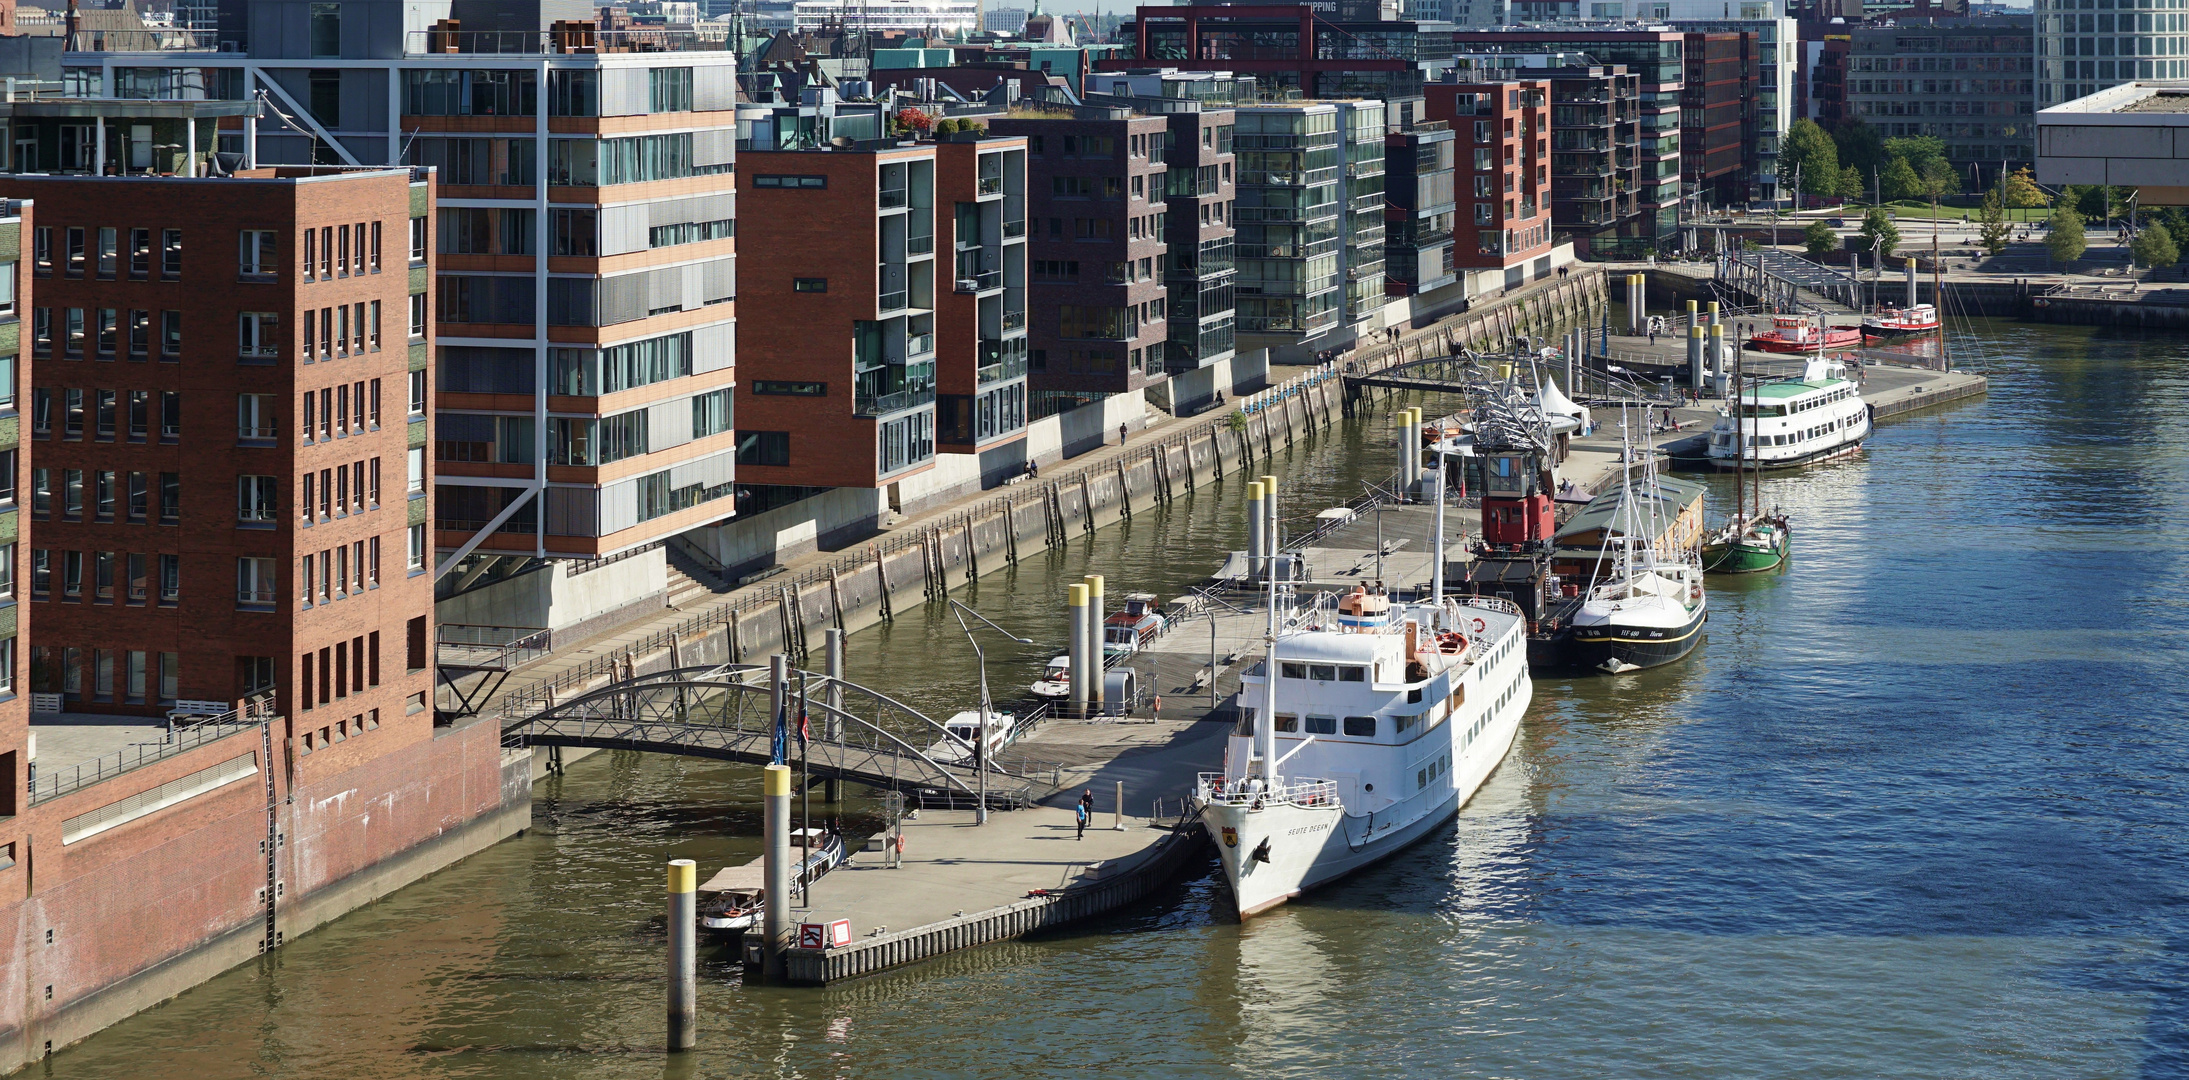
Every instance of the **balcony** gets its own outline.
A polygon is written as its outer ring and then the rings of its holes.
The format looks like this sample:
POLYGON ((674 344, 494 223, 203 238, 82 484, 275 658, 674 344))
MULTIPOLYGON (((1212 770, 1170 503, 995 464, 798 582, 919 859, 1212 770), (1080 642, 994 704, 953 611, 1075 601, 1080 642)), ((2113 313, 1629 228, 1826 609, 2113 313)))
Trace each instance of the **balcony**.
POLYGON ((1007 238, 1017 238, 1026 236, 1027 226, 1025 219, 1004 221, 1002 228, 1003 236, 1007 238))
POLYGON ((936 394, 932 385, 888 393, 873 394, 862 391, 855 393, 855 415, 863 417, 876 417, 933 404, 936 394))
POLYGON ((901 188, 883 188, 878 193, 878 206, 883 209, 889 209, 902 208, 908 205, 908 189, 901 188))
POLYGON ((1003 178, 998 174, 997 176, 980 176, 978 183, 978 194, 984 196, 1001 194, 1003 190, 1003 178))
POLYGON ((906 240, 906 249, 908 254, 927 254, 932 253, 934 246, 934 236, 930 233, 921 235, 909 235, 906 240))
POLYGON ((1001 341, 991 339, 981 342, 981 362, 976 371, 976 384, 984 386, 1025 376, 1027 370, 1027 358, 1023 340, 1001 341))
POLYGON ((932 356, 935 350, 934 337, 932 333, 911 335, 907 339, 907 354, 909 358, 917 358, 925 356, 932 356))
POLYGON ((908 293, 907 289, 879 294, 878 310, 884 314, 901 310, 907 307, 908 293))
POLYGON ((1002 316, 1002 327, 1005 332, 1023 329, 1026 325, 1026 312, 1022 310, 1004 312, 1002 316))
POLYGON ((970 294, 1002 288, 1001 272, 997 270, 978 272, 970 277, 961 276, 956 279, 955 291, 962 294, 970 294))

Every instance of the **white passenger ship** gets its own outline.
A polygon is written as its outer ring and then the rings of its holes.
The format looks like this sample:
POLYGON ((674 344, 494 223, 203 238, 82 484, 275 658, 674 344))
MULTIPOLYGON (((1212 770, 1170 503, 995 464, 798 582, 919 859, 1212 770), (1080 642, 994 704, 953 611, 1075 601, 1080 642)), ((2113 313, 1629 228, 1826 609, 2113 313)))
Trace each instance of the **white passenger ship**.
POLYGON ((1519 719, 1531 699, 1525 621, 1518 608, 1497 597, 1401 604, 1363 587, 1292 618, 1292 630, 1273 634, 1273 658, 1241 678, 1242 719, 1228 743, 1224 772, 1202 774, 1196 791, 1242 918, 1392 855, 1448 821, 1502 761, 1516 736, 1519 719))
POLYGON ((1718 469, 1757 468, 1772 469, 1789 468, 1856 452, 1871 430, 1869 408, 1839 362, 1811 360, 1801 378, 1762 383, 1740 394, 1739 417, 1723 411, 1711 432, 1707 453, 1710 464, 1718 469), (1745 467, 1739 439, 1744 436, 1753 440, 1745 467))

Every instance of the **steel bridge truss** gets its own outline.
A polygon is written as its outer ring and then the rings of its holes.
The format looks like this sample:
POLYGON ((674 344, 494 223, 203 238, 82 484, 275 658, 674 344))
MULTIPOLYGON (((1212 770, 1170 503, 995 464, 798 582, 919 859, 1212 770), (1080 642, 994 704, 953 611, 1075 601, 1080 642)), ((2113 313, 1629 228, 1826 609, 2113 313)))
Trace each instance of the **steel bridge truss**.
MULTIPOLYGON (((757 665, 733 664, 673 669, 623 680, 526 717, 504 720, 504 747, 563 746, 660 752, 763 765, 772 762, 776 722, 769 668, 757 665)), ((978 802, 982 779, 971 763, 973 747, 934 720, 888 696, 853 683, 810 672, 792 672, 786 701, 787 758, 793 765, 801 761, 798 686, 805 685, 809 738, 802 755, 812 781, 841 780, 918 795, 932 803, 972 806, 978 802)), ((985 785, 988 806, 1000 809, 1024 807, 1055 790, 1054 769, 1025 763, 1014 771, 990 761, 985 785)))

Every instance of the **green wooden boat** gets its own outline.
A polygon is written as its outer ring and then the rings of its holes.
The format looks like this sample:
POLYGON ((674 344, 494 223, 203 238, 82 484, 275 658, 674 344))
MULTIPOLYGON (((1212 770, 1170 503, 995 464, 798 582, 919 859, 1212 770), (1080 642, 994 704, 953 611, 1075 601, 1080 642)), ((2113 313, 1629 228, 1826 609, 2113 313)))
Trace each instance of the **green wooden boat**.
POLYGON ((1707 539, 1702 549, 1702 563, 1705 572, 1727 574, 1758 573, 1780 568, 1790 552, 1790 526, 1784 517, 1759 515, 1744 522, 1732 521, 1707 539))

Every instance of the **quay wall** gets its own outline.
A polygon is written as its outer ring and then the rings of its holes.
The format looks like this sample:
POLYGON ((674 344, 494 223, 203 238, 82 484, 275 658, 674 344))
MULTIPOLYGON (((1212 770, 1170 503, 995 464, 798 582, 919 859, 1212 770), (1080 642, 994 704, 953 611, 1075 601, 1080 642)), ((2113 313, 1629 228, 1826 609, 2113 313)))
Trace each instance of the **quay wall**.
POLYGON ((280 717, 35 804, 17 819, 23 838, 0 907, 0 1067, 13 1070, 269 951, 301 934, 530 826, 530 754, 504 751, 494 724, 435 730, 428 712, 393 718, 315 751, 304 751, 304 725, 280 717), (345 743, 397 743, 345 759, 345 743), (86 823, 103 815, 120 823, 86 835, 86 823), (208 770, 224 783, 190 794, 208 770), (333 768, 299 769, 312 757, 333 768))
MULTIPOLYGON (((1274 368, 1270 388, 1228 401, 1226 407, 1139 437, 1120 456, 1075 468, 1051 465, 1035 479, 1011 482, 983 501, 843 553, 825 566, 752 584, 672 627, 553 678, 510 689, 489 712, 515 719, 606 685, 627 669, 643 673, 679 666, 725 663, 759 664, 778 651, 803 664, 828 627, 857 631, 909 607, 937 601, 981 576, 1054 549, 1225 476, 1260 476, 1273 455, 1343 418, 1343 381, 1335 368, 1274 368)), ((1576 268, 1572 274, 1447 317, 1402 344, 1357 352, 1349 364, 1369 371, 1461 348, 1500 349, 1517 333, 1543 338, 1599 318, 1607 284, 1602 270, 1576 268)), ((1078 420, 1074 431, 1043 432, 1034 449, 1068 451, 1072 438, 1097 439, 1118 422, 1106 413, 1099 428, 1078 420)), ((718 559, 730 550, 710 549, 718 559)))
POLYGON ((919 962, 957 950, 991 944, 1096 916, 1147 896, 1171 877, 1200 848, 1203 832, 1197 820, 1182 823, 1125 866, 1107 867, 1091 879, 1044 897, 1034 897, 918 927, 853 941, 849 946, 825 949, 795 948, 785 950, 785 979, 795 985, 821 986, 919 962))

